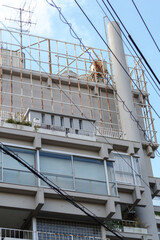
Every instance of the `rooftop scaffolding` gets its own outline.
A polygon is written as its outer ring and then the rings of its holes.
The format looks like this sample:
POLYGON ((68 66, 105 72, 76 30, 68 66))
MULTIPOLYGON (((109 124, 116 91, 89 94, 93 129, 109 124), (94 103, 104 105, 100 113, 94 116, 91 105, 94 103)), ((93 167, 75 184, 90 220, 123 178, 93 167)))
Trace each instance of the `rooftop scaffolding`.
MULTIPOLYGON (((11 113, 11 116, 18 113, 24 115, 28 108, 33 108, 54 113, 69 114, 75 116, 81 116, 96 120, 96 125, 102 132, 109 131, 121 131, 121 127, 117 102, 114 89, 116 88, 114 80, 114 75, 109 51, 96 48, 88 47, 84 48, 80 45, 27 34, 23 32, 23 45, 21 49, 19 32, 4 30, 0 29, 0 44, 1 48, 0 53, 0 106, 1 118, 4 112, 11 113), (22 49, 22 56, 20 53, 22 49)), ((152 141, 157 142, 151 112, 147 102, 133 86, 132 82, 133 97, 138 117, 142 126, 146 131, 152 141), (136 100, 142 98, 140 101, 136 100)), ((148 98, 148 94, 145 80, 141 64, 141 60, 135 57, 127 56, 129 73, 140 89, 148 98)))

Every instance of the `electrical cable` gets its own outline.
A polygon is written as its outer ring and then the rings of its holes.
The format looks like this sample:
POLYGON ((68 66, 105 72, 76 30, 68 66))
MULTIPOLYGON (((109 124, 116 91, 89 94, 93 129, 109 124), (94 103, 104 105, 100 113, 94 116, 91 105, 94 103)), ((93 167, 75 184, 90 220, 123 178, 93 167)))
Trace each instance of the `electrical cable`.
MULTIPOLYGON (((112 53, 112 54, 123 69, 132 81, 137 88, 141 93, 144 98, 146 99, 146 97, 138 87, 137 85, 130 76, 123 66, 119 60, 115 55, 108 45, 99 32, 89 18, 83 10, 76 0, 74 0, 77 5, 80 9, 89 22, 95 30, 105 44, 112 53)), ((146 133, 139 123, 139 122, 132 113, 127 106, 123 100, 119 95, 115 89, 114 89, 112 85, 111 84, 112 90, 113 88, 116 94, 117 94, 121 101, 125 106, 127 110, 133 118, 140 130, 143 131, 145 138, 146 139, 152 143, 152 142, 146 134, 146 133)), ((150 107, 151 107, 158 117, 159 119, 160 117, 160 116, 157 112, 149 102, 148 98, 147 101, 150 107)))
MULTIPOLYGON (((105 137, 100 133, 98 128, 96 128, 94 124, 90 122, 88 118, 84 115, 85 119, 89 121, 96 129, 105 140, 109 145, 113 145, 106 139, 108 138, 105 137)), ((133 171, 138 175, 139 175, 126 160, 117 152, 121 158, 125 161, 132 170, 133 171)), ((146 186, 150 188, 149 186, 141 176, 140 177, 142 181, 143 181, 146 186)), ((80 110, 76 104, 72 101, 72 102, 76 108, 80 111, 80 110)), ((32 55, 31 56, 32 58, 36 63, 37 64, 39 65, 37 61, 36 61, 32 55)), ((1 22, 3 26, 8 30, 6 31, 9 31, 5 25, 1 22)), ((11 33, 13 37, 14 37, 16 41, 19 42, 14 36, 12 33, 11 33)), ((81 40, 81 45, 85 48, 86 48, 83 44, 81 40)), ((64 95, 65 94, 68 99, 69 97, 64 91, 64 95)), ((122 104, 125 105, 127 107, 125 104, 126 103, 122 100, 120 100, 124 103, 122 104)), ((41 65, 41 69, 45 72, 45 71, 41 65)), ((29 53, 25 48, 25 50, 29 55, 29 53)), ((58 87, 59 87, 55 82, 54 84, 58 87)), ((130 112, 129 112, 131 116, 132 114, 131 110, 130 112)), ((145 131, 143 129, 144 134, 146 135, 145 131)), ((119 95, 117 94, 117 97, 118 95, 120 99, 121 99, 119 95)), ((68 26, 71 27, 71 24, 68 26)), ((114 89, 116 93, 117 93, 116 90, 114 89)), ((88 54, 90 54, 89 51, 88 54)), ((138 120, 137 123, 138 125, 138 120)), ((74 30, 73 31, 74 33, 74 30)))
POLYGON ((63 190, 50 180, 44 175, 28 163, 23 159, 13 152, 12 150, 5 146, 6 147, 2 147, 2 143, 0 141, 0 149, 8 155, 15 159, 17 161, 21 164, 36 176, 44 182, 59 195, 65 200, 67 201, 77 208, 97 223, 105 228, 105 230, 109 231, 110 232, 120 239, 123 240, 124 240, 123 236, 118 234, 107 226, 106 226, 104 222, 102 222, 100 218, 96 216, 96 215, 83 205, 81 203, 77 203, 67 192, 63 190))
MULTIPOLYGON (((142 179, 144 178, 141 178, 145 184, 146 184, 144 180, 142 179)), ((65 196, 63 196, 66 200, 67 200, 65 196)), ((60 193, 58 190, 57 193, 60 193)), ((115 234, 115 232, 112 233, 115 234)), ((119 238, 121 237, 119 236, 118 236, 119 238)), ((106 137, 105 139, 107 140, 106 137)), ((120 156, 122 157, 121 154, 120 156)), ((129 166, 131 167, 130 164, 129 166)), ((134 171, 136 172, 135 169, 134 171)), ((149 187, 148 184, 147 186, 149 187)), ((86 211, 85 213, 87 214, 86 211)), ((122 237, 121 239, 123 239, 122 237)), ((124 103, 124 102, 123 101, 123 103, 124 103)), ((131 112, 130 113, 131 115, 131 112)), ((103 137, 104 137, 104 136, 103 135, 103 137)), ((108 141, 108 143, 109 143, 109 142, 108 141)), ((133 171, 133 168, 132 169, 133 171)), ((33 171, 32 170, 32 172, 33 172, 33 171)), ((51 187, 51 186, 50 185, 50 187, 51 187)), ((53 187, 52 186, 52 188, 53 188, 53 187)), ((68 200, 69 200, 69 199, 68 198, 68 200)), ((92 216, 92 218, 93 218, 93 217, 92 216)), ((94 219, 95 219, 95 218, 94 217, 94 219)), ((106 229, 106 226, 105 227, 106 229)), ((107 230, 108 230, 108 229, 107 228, 107 230)))
POLYGON ((158 45, 155 40, 153 36, 146 23, 143 17, 142 16, 142 15, 139 10, 134 1, 135 0, 132 0, 132 2, 139 15, 147 30, 155 45, 159 52, 160 52, 160 47, 159 49, 158 45))
MULTIPOLYGON (((104 139, 105 139, 107 143, 111 145, 107 139, 108 138, 106 138, 100 133, 98 127, 97 129, 93 123, 91 123, 96 129, 104 139)), ((132 170, 133 171, 137 174, 136 172, 128 162, 126 162, 126 161, 119 153, 119 155, 130 167, 132 170)), ((145 184, 146 185, 149 187, 149 186, 144 180, 142 177, 140 177, 141 179, 145 184)), ((72 102, 76 108, 80 111, 80 110, 74 102, 72 100, 72 102)), ((120 97, 119 95, 119 97, 121 100, 123 104, 124 106, 125 104, 125 103, 120 97)), ((37 64, 39 65, 37 61, 32 57, 34 56, 31 56, 36 63, 37 64)), ((143 129, 144 135, 145 137, 146 135, 146 134, 144 130, 143 129)), ((17 42, 19 42, 14 36, 13 34, 13 36, 17 42)), ((81 46, 82 44, 84 48, 85 47, 82 42, 81 40, 81 46)), ((68 95, 66 95, 65 91, 64 94, 65 94, 67 98, 69 98, 68 95)), ((85 116, 83 117, 87 118, 85 119, 89 121, 89 119, 85 116)), ((2 23, 5 28, 7 29, 5 25, 2 23)), ((137 122, 137 126, 139 124, 138 120, 137 122)), ((41 67, 44 72, 46 71, 41 67)), ((130 113, 131 116, 132 114, 132 112, 128 112, 130 113)), ((71 24, 68 26, 71 27, 71 24)), ((56 83, 57 87, 60 87, 57 85, 56 83)), ((28 52, 26 49, 25 50, 28 52)), ((114 90, 116 91, 115 88, 114 90)))
MULTIPOLYGON (((126 36, 124 32, 117 22, 116 21, 115 17, 113 15, 110 10, 104 2, 104 4, 105 6, 112 17, 117 24, 117 25, 120 29, 120 30, 127 41, 134 52, 136 55, 138 59, 139 57, 137 54, 137 53, 130 42, 126 36)), ((117 31, 117 30, 109 18, 104 10, 100 4, 98 0, 96 0, 97 3, 103 12, 104 14, 108 19, 112 25, 112 26, 115 30, 119 36, 121 39, 121 37, 117 31)), ((150 73, 142 61, 141 62, 144 68, 147 72, 158 89, 160 92, 160 87, 159 87, 150 73)), ((160 97, 160 95, 155 87, 146 74, 147 73, 144 73, 146 78, 147 78, 153 88, 159 97, 160 97)), ((123 42, 126 47, 132 56, 133 58, 133 55, 131 51, 127 45, 124 41, 122 38, 122 40, 123 42)), ((138 64, 139 66, 139 63, 138 64)))
MULTIPOLYGON (((115 14, 119 21, 122 25, 126 32, 127 32, 128 36, 136 48, 138 52, 139 51, 140 54, 146 64, 152 73, 159 85, 160 83, 160 82, 158 78, 147 61, 141 52, 131 36, 121 20, 111 4, 110 4, 109 0, 106 0, 110 6, 112 10, 115 14)), ((104 0, 102 0, 102 1, 105 5, 104 0)))
MULTIPOLYGON (((77 1, 78 0, 74 0, 74 1, 82 12, 89 22, 94 29, 97 33, 101 39, 111 52, 114 57, 123 69, 126 74, 127 74, 130 79, 134 84, 140 92, 145 99, 146 97, 143 93, 139 88, 137 85, 130 76, 119 60, 113 52, 107 43, 97 29, 89 18, 83 10, 77 1)), ((160 115, 158 113, 154 108, 149 102, 147 98, 148 103, 155 113, 160 120, 160 115)), ((134 115, 133 117, 135 118, 134 115)))

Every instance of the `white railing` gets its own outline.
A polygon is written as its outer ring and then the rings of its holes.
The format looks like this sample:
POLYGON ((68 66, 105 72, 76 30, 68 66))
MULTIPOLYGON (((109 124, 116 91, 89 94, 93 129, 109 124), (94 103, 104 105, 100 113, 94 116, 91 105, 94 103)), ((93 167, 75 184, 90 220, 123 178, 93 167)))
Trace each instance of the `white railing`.
POLYGON ((11 240, 15 239, 19 240, 17 239, 28 239, 26 240, 34 239, 33 237, 33 233, 32 231, 22 230, 16 229, 0 228, 0 239, 6 240, 10 240, 11 238, 11 240))
POLYGON ((0 111, 0 119, 4 121, 11 119, 15 120, 20 121, 24 120, 24 115, 18 112, 12 112, 4 111, 0 111))
POLYGON ((97 136, 102 136, 115 138, 124 139, 125 137, 124 131, 123 133, 122 131, 109 128, 106 128, 96 127, 96 131, 95 131, 97 136))
POLYGON ((31 231, 15 229, 1 228, 0 229, 0 239, 7 240, 16 240, 20 239, 31 240, 52 240, 101 240, 101 238, 100 237, 90 236, 89 235, 87 236, 78 234, 72 235, 74 234, 69 234, 57 233, 34 231, 36 232, 31 231))
POLYGON ((53 240, 101 240, 101 238, 99 237, 92 236, 88 236, 77 234, 78 235, 74 234, 76 235, 70 234, 54 233, 44 232, 38 232, 38 240, 42 240, 46 239, 53 240))

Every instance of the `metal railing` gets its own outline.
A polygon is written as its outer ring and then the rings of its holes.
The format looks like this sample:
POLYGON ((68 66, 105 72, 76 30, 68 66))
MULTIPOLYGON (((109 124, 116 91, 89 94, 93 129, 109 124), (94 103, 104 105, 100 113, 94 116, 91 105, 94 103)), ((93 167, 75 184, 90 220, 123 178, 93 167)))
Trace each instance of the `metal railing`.
POLYGON ((16 240, 20 239, 31 240, 68 240, 101 240, 101 238, 100 237, 92 236, 88 236, 77 234, 78 235, 59 233, 46 232, 34 231, 36 232, 32 231, 22 230, 16 229, 0 228, 0 239, 7 240, 16 240))
POLYGON ((98 136, 102 136, 116 138, 124 139, 125 137, 124 131, 123 133, 122 131, 109 128, 106 128, 96 127, 96 135, 98 136))
POLYGON ((33 239, 33 231, 22 230, 16 229, 0 228, 0 239, 6 240, 13 239, 26 239, 28 240, 33 239))

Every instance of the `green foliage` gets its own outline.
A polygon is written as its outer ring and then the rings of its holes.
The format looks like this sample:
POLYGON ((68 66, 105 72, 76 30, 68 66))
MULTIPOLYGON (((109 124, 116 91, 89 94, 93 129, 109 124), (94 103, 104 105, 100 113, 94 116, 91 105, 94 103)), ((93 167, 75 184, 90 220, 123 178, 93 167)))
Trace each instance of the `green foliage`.
POLYGON ((31 122, 23 120, 22 121, 16 120, 12 119, 14 118, 10 118, 6 120, 7 123, 18 124, 19 125, 32 126, 31 122))
POLYGON ((109 220, 111 221, 106 221, 106 225, 109 229, 114 230, 123 230, 122 222, 117 220, 109 220))
POLYGON ((160 216, 160 212, 155 212, 156 217, 157 216, 160 216))

